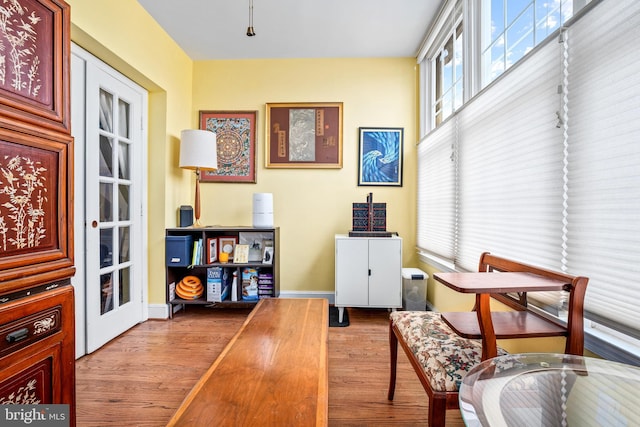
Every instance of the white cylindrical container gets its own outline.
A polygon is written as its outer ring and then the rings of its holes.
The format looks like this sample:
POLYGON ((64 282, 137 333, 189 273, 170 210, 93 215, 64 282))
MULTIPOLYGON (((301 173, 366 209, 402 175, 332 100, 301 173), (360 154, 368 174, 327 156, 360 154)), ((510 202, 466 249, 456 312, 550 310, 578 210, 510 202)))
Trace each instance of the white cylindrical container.
POLYGON ((231 297, 231 301, 238 301, 237 281, 237 271, 234 270, 233 275, 232 282, 231 297))
POLYGON ((273 193, 253 193, 253 226, 257 228, 266 228, 273 227, 274 223, 273 218, 273 193))

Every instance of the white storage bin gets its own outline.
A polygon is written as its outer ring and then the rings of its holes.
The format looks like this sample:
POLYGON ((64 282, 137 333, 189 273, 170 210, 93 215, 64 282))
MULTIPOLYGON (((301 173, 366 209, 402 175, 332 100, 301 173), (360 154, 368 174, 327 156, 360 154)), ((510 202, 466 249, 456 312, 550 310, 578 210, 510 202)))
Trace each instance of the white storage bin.
POLYGON ((426 311, 426 302, 427 284, 428 274, 417 268, 402 268, 403 288, 402 297, 403 309, 411 311, 426 311))

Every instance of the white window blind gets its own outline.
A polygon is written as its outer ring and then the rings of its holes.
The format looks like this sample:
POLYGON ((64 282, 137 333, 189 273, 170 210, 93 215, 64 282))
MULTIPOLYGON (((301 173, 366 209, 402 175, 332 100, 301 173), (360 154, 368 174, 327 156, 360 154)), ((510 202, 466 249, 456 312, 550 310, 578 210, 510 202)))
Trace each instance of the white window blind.
POLYGON ((640 317, 637 313, 640 302, 640 23, 640 3, 636 0, 606 0, 568 29, 567 37, 569 57, 568 78, 569 181, 568 204, 568 270, 590 277, 585 302, 586 316, 640 338, 640 317))
POLYGON ((550 268, 559 268, 562 245, 562 130, 557 127, 560 96, 557 89, 562 77, 560 71, 560 50, 557 42, 551 41, 531 54, 526 67, 516 66, 495 85, 489 87, 473 99, 450 120, 428 135, 419 148, 420 159, 418 204, 420 217, 418 245, 454 261, 462 269, 475 270, 481 253, 488 251, 550 268), (457 184, 455 178, 452 146, 459 149, 457 184), (458 225, 454 216, 458 196, 460 213, 458 225), (460 187, 457 194, 448 193, 456 190, 456 184, 460 187), (456 244, 459 249, 452 253, 456 244))
MULTIPOLYGON (((429 251, 440 251, 460 269, 475 270, 481 251, 487 251, 551 269, 590 277, 585 302, 586 317, 636 338, 640 338, 640 317, 637 313, 640 300, 640 117, 640 2, 636 0, 602 0, 564 29, 564 44, 552 40, 538 47, 454 114, 446 123, 423 139, 419 148, 419 225, 419 246, 429 251), (430 212, 436 204, 455 213, 449 222, 430 212), (455 196, 437 193, 433 186, 442 186, 444 192, 455 191, 455 196), (450 163, 451 147, 455 147, 456 163, 450 163), (446 246, 446 235, 454 242, 446 246)), ((559 294, 547 295, 552 306, 559 294)))
POLYGON ((459 220, 458 247, 455 263, 464 269, 475 270, 481 253, 487 251, 549 268, 558 269, 562 242, 562 130, 557 127, 560 102, 558 86, 561 82, 559 45, 554 39, 531 54, 524 66, 517 65, 495 85, 489 87, 472 100, 459 112, 459 179, 461 216, 459 220))
POLYGON ((455 169, 454 147, 455 141, 455 117, 445 122, 429 135, 418 145, 418 218, 428 218, 428 221, 418 220, 418 230, 417 243, 419 248, 449 260, 453 260, 454 256, 456 210, 455 169))

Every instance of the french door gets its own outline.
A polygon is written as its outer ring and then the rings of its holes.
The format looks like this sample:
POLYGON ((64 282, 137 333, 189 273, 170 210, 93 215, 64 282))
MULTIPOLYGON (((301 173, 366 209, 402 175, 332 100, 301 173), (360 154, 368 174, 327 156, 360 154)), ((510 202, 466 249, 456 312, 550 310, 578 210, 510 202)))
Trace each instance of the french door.
MULTIPOLYGON (((86 353, 91 353, 112 339, 146 318, 145 282, 144 229, 144 205, 143 200, 146 133, 143 125, 146 118, 146 91, 79 48, 71 50, 81 58, 74 57, 72 72, 72 86, 78 90, 74 75, 82 75, 77 66, 84 67, 84 105, 72 105, 72 109, 83 108, 84 125, 80 135, 76 135, 76 157, 82 151, 84 155, 83 182, 84 209, 76 209, 76 216, 82 211, 84 220, 75 241, 83 239, 83 253, 76 253, 76 264, 85 263, 81 269, 84 279, 84 308, 86 353)), ((82 191, 76 184, 76 195, 82 191)), ((72 113, 72 119, 81 115, 72 113)), ((74 94, 72 99, 76 102, 78 97, 74 94)))

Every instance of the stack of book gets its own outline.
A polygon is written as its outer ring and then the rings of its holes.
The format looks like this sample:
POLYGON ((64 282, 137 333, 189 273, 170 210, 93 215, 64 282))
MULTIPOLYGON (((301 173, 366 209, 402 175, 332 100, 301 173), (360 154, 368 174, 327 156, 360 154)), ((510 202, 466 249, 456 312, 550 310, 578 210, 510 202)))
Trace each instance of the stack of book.
POLYGON ((274 296, 273 279, 273 275, 271 270, 265 270, 264 272, 259 270, 258 275, 258 292, 259 298, 269 298, 274 296))

